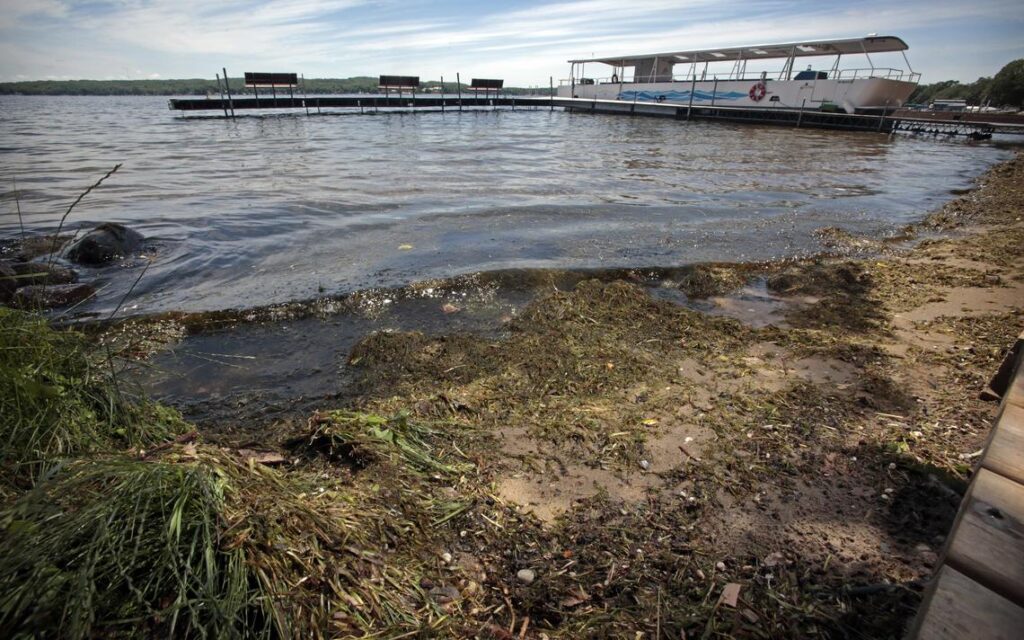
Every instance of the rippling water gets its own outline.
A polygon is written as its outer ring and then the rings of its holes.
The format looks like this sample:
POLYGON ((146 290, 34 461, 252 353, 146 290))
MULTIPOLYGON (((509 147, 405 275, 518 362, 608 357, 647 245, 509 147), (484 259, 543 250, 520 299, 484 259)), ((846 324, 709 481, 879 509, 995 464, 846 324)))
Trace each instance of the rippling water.
MULTIPOLYGON (((132 296, 127 313, 248 307, 497 268, 645 266, 776 258, 821 250, 812 230, 828 225, 881 235, 928 212, 990 165, 1011 155, 1010 147, 870 134, 520 110, 310 117, 182 118, 167 110, 165 98, 111 97, 0 97, 0 178, 4 180, 0 237, 18 233, 11 183, 16 177, 26 226, 51 231, 71 199, 118 161, 125 163, 120 172, 77 207, 68 223, 73 230, 105 221, 121 221, 150 237, 152 262, 132 296)), ((111 268, 83 274, 105 286, 91 310, 110 309, 138 276, 139 260, 130 268, 111 268)))

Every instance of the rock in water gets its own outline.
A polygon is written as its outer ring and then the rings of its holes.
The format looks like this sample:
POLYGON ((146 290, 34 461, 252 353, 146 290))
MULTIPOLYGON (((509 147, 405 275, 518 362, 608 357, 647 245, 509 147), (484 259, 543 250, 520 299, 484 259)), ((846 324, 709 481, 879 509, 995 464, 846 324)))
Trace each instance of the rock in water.
POLYGON ((40 284, 51 285, 77 283, 77 275, 74 271, 57 265, 53 265, 36 262, 17 262, 10 265, 19 277, 19 286, 24 286, 40 284))
POLYGON ((91 265, 102 265, 120 257, 124 257, 139 247, 143 239, 142 235, 120 224, 114 223, 105 223, 98 226, 70 245, 65 252, 65 258, 80 264, 91 265))
POLYGON ((50 286, 40 285, 32 285, 19 288, 15 293, 12 301, 14 306, 24 309, 49 309, 67 306, 80 302, 91 296, 96 290, 89 284, 63 284, 50 286))
POLYGON ((18 285, 15 270, 8 264, 4 263, 0 263, 0 303, 6 303, 10 301, 13 296, 18 285))

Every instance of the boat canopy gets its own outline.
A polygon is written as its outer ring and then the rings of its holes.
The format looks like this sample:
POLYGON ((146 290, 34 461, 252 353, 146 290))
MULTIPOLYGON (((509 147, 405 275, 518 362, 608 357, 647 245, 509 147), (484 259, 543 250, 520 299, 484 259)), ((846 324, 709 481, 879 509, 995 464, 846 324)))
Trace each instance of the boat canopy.
POLYGON ((655 58, 662 65, 706 63, 720 61, 772 59, 839 55, 850 54, 868 54, 889 52, 906 51, 909 47, 901 38, 894 36, 869 36, 868 37, 832 40, 807 41, 786 43, 660 53, 574 60, 569 61, 572 65, 592 62, 608 64, 617 67, 649 66, 655 58))

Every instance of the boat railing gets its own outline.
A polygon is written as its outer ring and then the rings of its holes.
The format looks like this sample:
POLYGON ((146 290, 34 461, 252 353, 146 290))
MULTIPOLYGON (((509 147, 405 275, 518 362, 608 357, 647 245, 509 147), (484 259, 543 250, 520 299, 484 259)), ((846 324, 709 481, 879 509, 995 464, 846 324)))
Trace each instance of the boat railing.
MULTIPOLYGON (((616 76, 561 79, 558 86, 575 86, 621 84, 630 84, 664 82, 706 82, 720 81, 755 82, 760 80, 779 81, 779 71, 760 73, 747 73, 742 77, 737 77, 733 74, 711 74, 694 76, 690 74, 667 76, 634 77, 622 78, 616 76)), ((849 81, 861 79, 890 79, 917 83, 920 78, 920 73, 894 68, 841 69, 834 75, 830 74, 827 79, 832 80, 849 81)))
POLYGON ((895 68, 876 68, 850 69, 845 69, 841 70, 836 74, 835 79, 844 80, 866 79, 875 78, 906 81, 911 82, 918 82, 922 74, 895 68))

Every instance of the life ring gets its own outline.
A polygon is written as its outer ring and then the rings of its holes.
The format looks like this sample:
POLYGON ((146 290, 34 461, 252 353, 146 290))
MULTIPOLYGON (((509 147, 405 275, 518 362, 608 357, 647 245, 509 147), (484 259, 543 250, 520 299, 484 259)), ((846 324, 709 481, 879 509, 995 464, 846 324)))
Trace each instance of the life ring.
POLYGON ((748 93, 750 99, 755 102, 758 102, 764 98, 767 92, 766 86, 764 82, 756 82, 750 89, 748 93))

